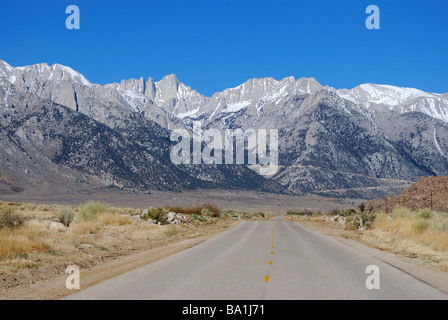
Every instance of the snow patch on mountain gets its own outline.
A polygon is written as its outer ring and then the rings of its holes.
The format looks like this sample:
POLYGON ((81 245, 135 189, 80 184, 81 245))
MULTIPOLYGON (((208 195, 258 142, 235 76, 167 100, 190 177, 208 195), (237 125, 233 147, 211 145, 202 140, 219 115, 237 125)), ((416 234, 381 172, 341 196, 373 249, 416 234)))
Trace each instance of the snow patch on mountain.
POLYGON ((437 149, 442 157, 445 157, 445 154, 439 144, 437 140, 436 134, 436 130, 434 126, 434 139, 435 145, 437 149))
POLYGON ((241 102, 240 102, 232 104, 227 104, 226 110, 225 108, 223 111, 223 112, 228 113, 234 113, 246 108, 251 105, 251 101, 243 101, 241 102))
POLYGON ((91 84, 83 75, 69 67, 58 64, 54 64, 56 65, 51 66, 52 73, 53 75, 54 70, 58 68, 62 69, 63 72, 67 72, 70 76, 72 79, 76 79, 80 81, 82 85, 90 86, 91 84))
POLYGON ((388 85, 367 84, 363 84, 349 90, 345 89, 336 90, 340 97, 369 109, 378 106, 385 106, 391 110, 397 111, 401 113, 414 112, 422 112, 430 116, 448 123, 448 98, 440 94, 427 92, 413 88, 405 88, 388 85))

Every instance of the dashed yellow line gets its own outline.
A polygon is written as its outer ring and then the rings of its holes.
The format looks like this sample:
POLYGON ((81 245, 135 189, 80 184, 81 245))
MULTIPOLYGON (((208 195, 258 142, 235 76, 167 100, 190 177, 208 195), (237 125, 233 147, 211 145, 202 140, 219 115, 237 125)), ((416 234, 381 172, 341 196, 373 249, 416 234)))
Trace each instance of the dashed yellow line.
MULTIPOLYGON (((271 249, 273 249, 276 247, 273 245, 274 241, 274 229, 272 223, 272 221, 270 221, 271 233, 272 233, 271 238, 271 249)), ((266 275, 264 278, 264 281, 265 283, 270 282, 270 275, 266 275)), ((273 260, 269 260, 271 261, 268 261, 268 265, 272 265, 273 264, 273 260)), ((270 251, 270 255, 272 255, 275 253, 272 251, 270 251)))

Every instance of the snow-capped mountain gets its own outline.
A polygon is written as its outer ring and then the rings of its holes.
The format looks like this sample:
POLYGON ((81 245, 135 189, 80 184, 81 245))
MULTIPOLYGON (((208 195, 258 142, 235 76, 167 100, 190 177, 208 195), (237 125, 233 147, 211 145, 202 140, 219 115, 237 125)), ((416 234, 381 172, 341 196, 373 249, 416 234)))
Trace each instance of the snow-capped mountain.
POLYGON ((206 115, 209 120, 225 115, 239 112, 245 108, 250 112, 262 112, 266 106, 273 105, 281 107, 288 96, 304 94, 313 94, 324 88, 313 78, 310 79, 302 78, 296 81, 292 76, 278 81, 272 78, 251 79, 244 83, 234 88, 227 89, 221 92, 216 93, 204 103, 200 109, 195 115, 197 116, 206 115))
MULTIPOLYGON (((314 193, 335 196, 366 197, 382 196, 398 192, 423 175, 448 175, 448 94, 427 93, 417 89, 371 84, 364 84, 352 89, 337 89, 319 84, 314 78, 301 78, 297 80, 291 77, 280 80, 269 78, 253 78, 234 88, 230 88, 206 97, 179 81, 175 75, 168 75, 159 81, 139 79, 131 79, 104 85, 92 84, 81 74, 68 67, 57 64, 50 66, 44 63, 23 67, 12 67, 0 59, 0 102, 1 124, 7 132, 10 116, 18 117, 16 107, 25 108, 34 99, 33 105, 56 103, 103 125, 145 148, 155 162, 167 162, 169 129, 191 128, 194 121, 200 121, 203 127, 222 129, 279 129, 279 158, 281 170, 268 181, 264 178, 256 180, 248 171, 236 172, 226 168, 205 166, 179 168, 179 177, 185 174, 195 179, 181 186, 200 185, 199 181, 231 181, 235 185, 245 186, 249 183, 269 184, 270 191, 285 188, 295 193, 314 193), (231 175, 241 177, 233 181, 231 175)), ((33 127, 19 127, 8 133, 18 139, 32 139, 33 127)), ((146 162, 142 159, 132 165, 130 177, 135 181, 140 181, 137 175, 146 162)), ((65 155, 58 155, 58 159, 64 158, 72 170, 78 170, 80 164, 67 159, 65 155)), ((113 180, 119 169, 112 166, 110 170, 101 175, 113 180)), ((69 150, 75 160, 76 149, 66 146, 64 150, 69 150)), ((170 179, 161 179, 164 189, 170 179)), ((157 183, 151 180, 150 186, 154 187, 157 183)), ((104 141, 112 148, 112 141, 104 141)), ((45 142, 45 136, 38 139, 45 142)))
POLYGON ((41 97, 47 97, 50 91, 57 91, 59 86, 62 90, 83 89, 84 93, 80 95, 91 98, 83 101, 76 101, 75 92, 56 94, 50 99, 67 106, 86 112, 93 109, 91 102, 97 99, 114 101, 118 100, 133 111, 150 111, 147 116, 166 127, 185 119, 206 119, 210 122, 215 118, 239 112, 244 109, 260 112, 265 108, 271 106, 283 106, 288 97, 306 94, 314 94, 321 90, 333 92, 342 98, 371 110, 380 110, 384 108, 400 113, 413 112, 421 112, 448 123, 448 93, 443 94, 431 93, 412 88, 404 88, 387 85, 363 84, 351 89, 337 89, 319 84, 314 78, 303 78, 296 80, 292 76, 278 81, 272 78, 251 79, 236 87, 215 93, 212 97, 206 97, 179 81, 174 74, 168 75, 156 83, 150 76, 146 82, 143 78, 123 80, 119 83, 114 83, 105 85, 91 84, 83 75, 69 67, 58 64, 50 66, 45 63, 14 68, 0 59, 0 78, 8 81, 17 86, 26 86, 29 91, 37 94, 41 97), (56 100, 63 95, 64 99, 56 100))
POLYGON ((425 92, 414 88, 404 88, 387 85, 367 84, 363 84, 350 90, 342 89, 337 91, 340 96, 362 106, 373 109, 378 108, 385 107, 402 113, 419 111, 437 119, 448 122, 448 95, 425 92))

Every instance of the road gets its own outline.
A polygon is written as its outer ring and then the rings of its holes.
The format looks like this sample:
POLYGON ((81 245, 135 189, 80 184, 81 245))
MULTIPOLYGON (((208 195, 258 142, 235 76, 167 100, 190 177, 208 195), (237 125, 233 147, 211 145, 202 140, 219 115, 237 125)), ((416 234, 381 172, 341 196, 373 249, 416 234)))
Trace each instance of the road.
POLYGON ((247 221, 196 246, 161 260, 70 295, 65 299, 116 299, 123 300, 127 299, 174 300, 180 299, 193 300, 230 300, 347 299, 448 299, 448 295, 412 276, 392 266, 345 245, 331 238, 304 228, 295 222, 284 221, 280 216, 268 221, 247 221), (372 265, 377 266, 379 275, 376 279, 380 289, 366 289, 366 279, 374 274, 366 273, 366 268, 372 265))

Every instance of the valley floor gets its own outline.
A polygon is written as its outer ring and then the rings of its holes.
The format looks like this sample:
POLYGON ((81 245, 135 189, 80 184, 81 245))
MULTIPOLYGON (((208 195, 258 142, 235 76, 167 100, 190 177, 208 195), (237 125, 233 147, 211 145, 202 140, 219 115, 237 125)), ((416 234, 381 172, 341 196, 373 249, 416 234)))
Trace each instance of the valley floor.
POLYGON ((314 195, 302 196, 275 194, 261 192, 234 190, 197 190, 180 192, 154 191, 150 193, 140 193, 140 194, 115 191, 70 190, 70 192, 54 186, 42 186, 35 189, 31 189, 18 193, 0 194, 0 201, 69 205, 77 205, 90 200, 101 201, 117 207, 127 207, 140 208, 172 206, 177 205, 184 206, 193 205, 207 201, 215 204, 224 210, 230 210, 252 212, 269 212, 273 214, 284 214, 289 210, 302 210, 306 209, 326 213, 334 209, 344 210, 348 208, 355 207, 367 200, 361 199, 348 199, 328 198, 314 195))

